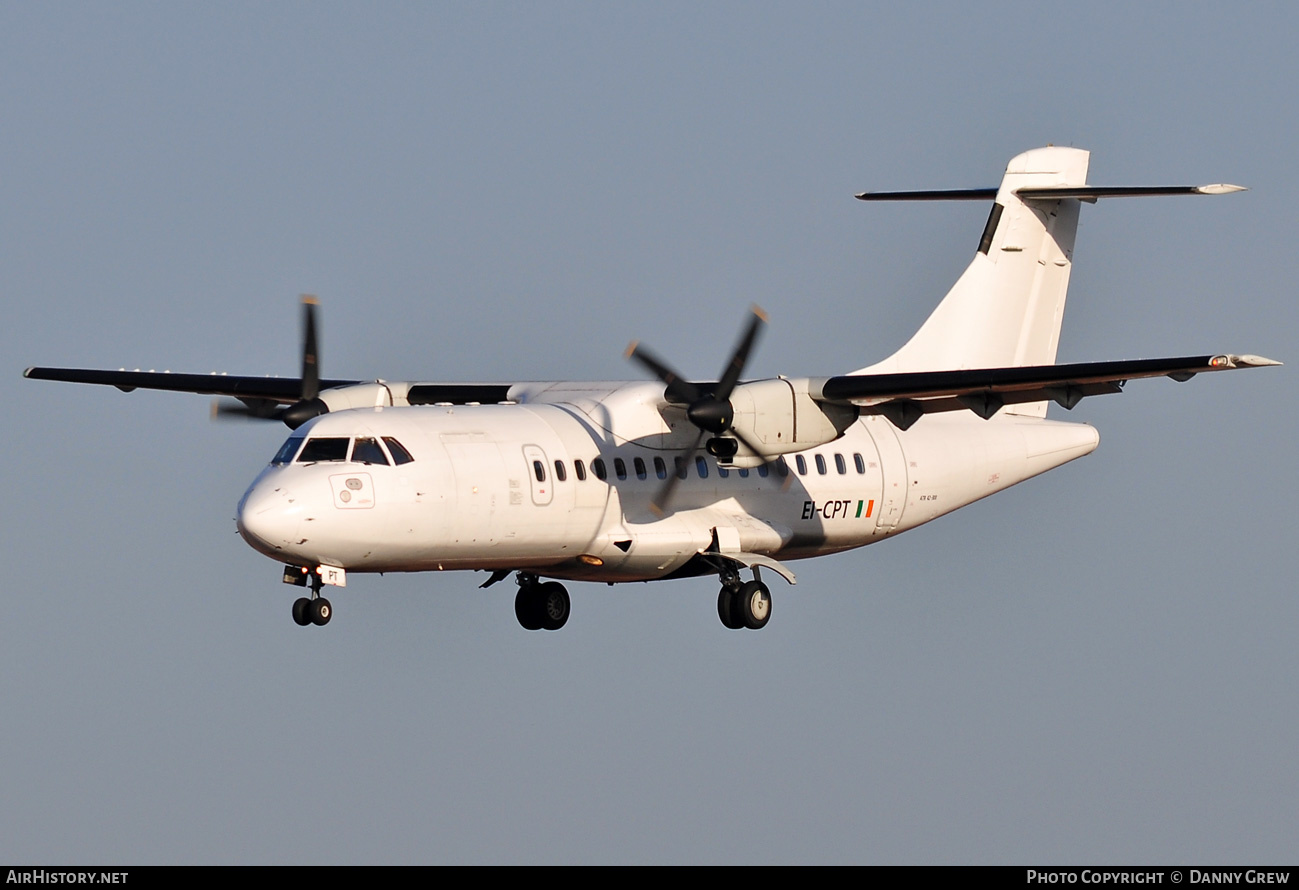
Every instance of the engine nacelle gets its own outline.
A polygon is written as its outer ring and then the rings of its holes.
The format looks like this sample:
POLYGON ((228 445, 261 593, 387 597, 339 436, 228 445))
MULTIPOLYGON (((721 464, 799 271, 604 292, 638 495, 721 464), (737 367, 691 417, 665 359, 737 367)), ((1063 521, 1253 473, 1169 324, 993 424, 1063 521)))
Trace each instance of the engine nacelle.
POLYGON ((389 407, 394 404, 393 394, 388 384, 377 382, 373 383, 357 384, 322 391, 317 398, 327 406, 329 413, 357 408, 389 407))
POLYGON ((819 382, 806 378, 782 378, 742 383, 733 391, 730 401, 734 411, 733 428, 762 452, 755 455, 741 442, 738 452, 729 464, 740 467, 754 467, 768 459, 833 442, 859 417, 855 406, 820 402, 812 397, 811 392, 820 390, 819 382))

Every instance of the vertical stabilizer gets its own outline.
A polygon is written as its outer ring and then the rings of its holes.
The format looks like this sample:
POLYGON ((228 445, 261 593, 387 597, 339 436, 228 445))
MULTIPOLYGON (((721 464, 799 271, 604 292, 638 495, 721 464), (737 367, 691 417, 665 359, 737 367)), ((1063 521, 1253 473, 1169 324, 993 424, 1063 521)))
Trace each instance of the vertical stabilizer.
MULTIPOLYGON (((1010 160, 973 261, 921 328, 900 350, 880 363, 852 372, 856 374, 899 373, 1054 364, 1068 287, 1080 202, 1074 197, 1019 197, 1018 189, 1086 186, 1089 152, 1065 147, 1045 147, 1026 152, 1010 160)), ((1006 413, 1045 416, 1045 402, 1007 406, 1006 413)))

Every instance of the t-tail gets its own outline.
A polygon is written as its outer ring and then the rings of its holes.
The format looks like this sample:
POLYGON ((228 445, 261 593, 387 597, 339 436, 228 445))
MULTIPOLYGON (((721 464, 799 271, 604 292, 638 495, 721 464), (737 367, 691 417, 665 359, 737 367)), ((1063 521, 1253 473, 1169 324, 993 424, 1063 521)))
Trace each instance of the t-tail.
MULTIPOLYGON (((999 188, 908 192, 871 192, 856 196, 862 200, 994 200, 973 261, 924 324, 900 350, 879 363, 854 371, 852 375, 869 375, 1054 365, 1066 300, 1081 202, 1104 197, 1193 194, 1219 194, 1242 190, 1240 186, 1096 187, 1086 185, 1089 151, 1065 147, 1043 147, 1025 152, 1010 160, 999 188)), ((1046 401, 1006 405, 1007 413, 1045 417, 1046 401)))

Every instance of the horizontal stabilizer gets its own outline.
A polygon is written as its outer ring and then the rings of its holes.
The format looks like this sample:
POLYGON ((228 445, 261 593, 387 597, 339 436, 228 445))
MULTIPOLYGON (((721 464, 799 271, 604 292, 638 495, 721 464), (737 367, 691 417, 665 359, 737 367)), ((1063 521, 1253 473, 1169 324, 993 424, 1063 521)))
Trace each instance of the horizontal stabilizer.
MULTIPOLYGON (((1105 197, 1137 197, 1195 195, 1222 195, 1247 190, 1244 186, 1220 183, 1197 186, 1071 186, 1025 187, 1013 190, 1015 195, 1024 200, 1057 200, 1065 198, 1074 198, 1091 202, 1105 197)), ((998 188, 961 189, 875 192, 865 192, 854 196, 860 201, 924 201, 991 200, 997 196, 998 188)))
POLYGON ((1099 198, 1118 197, 1138 197, 1196 195, 1215 195, 1228 194, 1248 190, 1242 186, 1220 183, 1200 186, 1119 186, 1115 187, 1099 186, 1088 186, 1034 187, 1017 189, 1016 195, 1024 200, 1058 200, 1064 198, 1073 198, 1093 202, 1099 198))
POLYGON ((867 192, 856 194, 856 199, 864 201, 941 201, 964 200, 990 200, 996 197, 998 188, 987 188, 909 191, 867 192))

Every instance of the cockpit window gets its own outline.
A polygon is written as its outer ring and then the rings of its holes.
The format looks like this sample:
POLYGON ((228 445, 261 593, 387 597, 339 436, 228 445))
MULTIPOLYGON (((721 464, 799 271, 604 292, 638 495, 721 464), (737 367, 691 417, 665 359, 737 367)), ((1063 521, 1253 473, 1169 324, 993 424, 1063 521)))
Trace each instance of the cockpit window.
POLYGON ((414 459, 406 449, 393 437, 383 437, 383 440, 386 444, 392 456, 394 464, 400 465, 412 462, 414 459))
POLYGON ((275 456, 271 463, 274 465, 282 465, 290 463, 305 439, 304 435, 295 435, 287 439, 275 456))
POLYGON ((379 444, 374 438, 358 437, 355 442, 352 454, 352 461, 368 464, 388 465, 388 460, 379 444))
POLYGON ((296 461, 301 463, 334 461, 343 461, 347 460, 348 448, 352 441, 348 438, 321 437, 309 439, 296 461))

